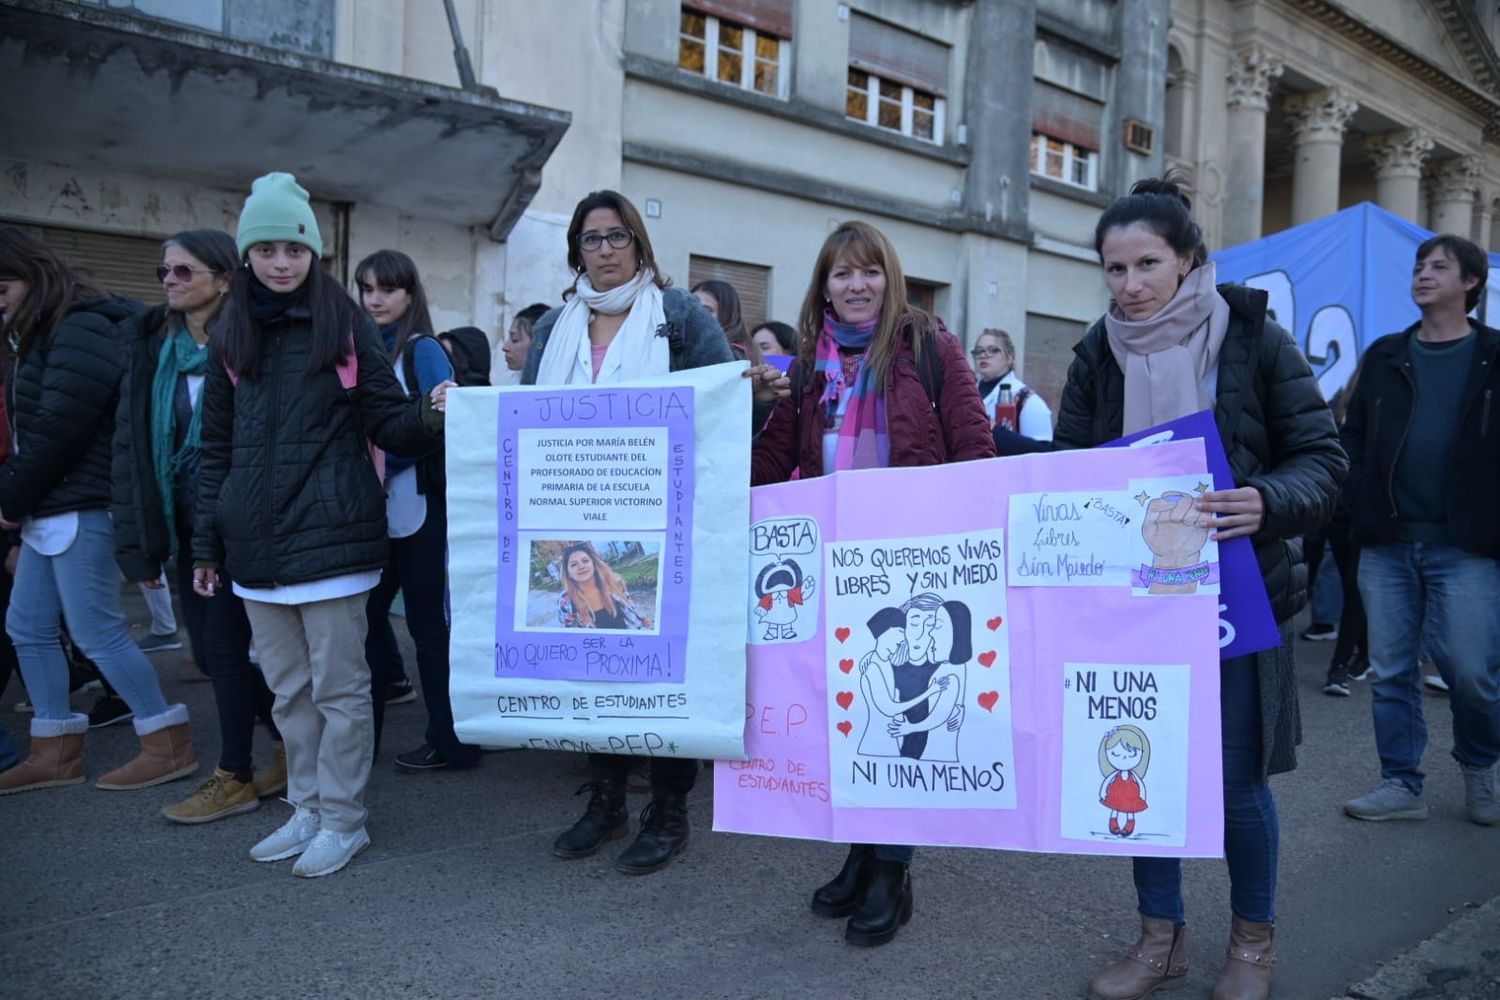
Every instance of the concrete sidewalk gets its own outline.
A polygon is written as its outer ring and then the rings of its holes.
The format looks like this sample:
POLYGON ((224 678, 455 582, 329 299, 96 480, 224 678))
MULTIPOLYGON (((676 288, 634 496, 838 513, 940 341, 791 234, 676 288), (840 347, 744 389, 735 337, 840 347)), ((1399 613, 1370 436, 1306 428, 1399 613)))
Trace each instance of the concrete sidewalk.
MULTIPOLYGON (((1092 973, 1132 943, 1136 929, 1129 865, 1120 860, 964 850, 922 850, 914 867, 916 917, 891 945, 869 951, 844 945, 841 923, 810 914, 806 897, 842 862, 841 846, 713 833, 707 780, 691 796, 693 838, 683 858, 658 874, 634 879, 613 871, 620 842, 586 861, 556 861, 548 845, 582 808, 574 757, 533 751, 487 754, 479 770, 463 773, 397 774, 390 756, 421 743, 421 703, 389 708, 385 741, 369 792, 373 847, 341 874, 318 880, 292 879, 289 864, 251 864, 245 850, 289 814, 281 802, 204 827, 173 826, 156 813, 194 787, 190 780, 138 792, 107 793, 88 785, 0 798, 0 842, 7 858, 0 907, 0 997, 616 997, 1079 997, 1092 973)), ((1305 738, 1299 771, 1273 780, 1282 815, 1277 998, 1493 997, 1500 868, 1500 832, 1466 822, 1445 701, 1428 697, 1430 819, 1422 823, 1363 824, 1340 815, 1339 804, 1377 780, 1367 684, 1346 700, 1320 694, 1328 645, 1303 644, 1301 673, 1305 738)), ((1186 864, 1192 978, 1179 997, 1207 997, 1222 959, 1228 922, 1228 884, 1222 861, 1186 864)), ((156 656, 169 696, 190 704, 205 777, 217 751, 211 692, 182 652, 156 656)), ((137 742, 127 724, 91 732, 87 748, 91 778, 133 754, 137 742)), ((21 690, 14 683, 0 701, 0 721, 23 741, 28 719, 10 711, 21 690)), ((257 760, 269 755, 269 740, 257 735, 257 760)))

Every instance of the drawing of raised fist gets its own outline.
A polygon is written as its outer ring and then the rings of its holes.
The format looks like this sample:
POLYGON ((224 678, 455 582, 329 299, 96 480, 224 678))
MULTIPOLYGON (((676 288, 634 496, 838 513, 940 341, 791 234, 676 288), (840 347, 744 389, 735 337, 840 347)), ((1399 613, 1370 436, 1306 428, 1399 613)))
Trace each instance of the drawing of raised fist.
POLYGON ((1210 518, 1196 508, 1196 499, 1193 495, 1176 491, 1169 491, 1149 502, 1142 528, 1142 536, 1155 557, 1154 565, 1158 567, 1177 568, 1193 565, 1200 561, 1202 551, 1208 540, 1210 532, 1210 518))

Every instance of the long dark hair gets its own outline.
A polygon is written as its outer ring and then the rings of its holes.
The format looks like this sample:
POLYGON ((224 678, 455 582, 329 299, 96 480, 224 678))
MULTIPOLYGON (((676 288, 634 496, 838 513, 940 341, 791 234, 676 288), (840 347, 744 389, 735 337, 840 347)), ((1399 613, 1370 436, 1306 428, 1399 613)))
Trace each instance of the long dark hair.
POLYGON ((729 343, 743 352, 754 365, 764 361, 763 353, 751 337, 744 323, 741 301, 737 291, 729 282, 709 278, 694 285, 691 290, 695 294, 701 291, 713 296, 717 304, 717 319, 729 343))
POLYGON ((630 200, 616 191, 606 189, 592 192, 577 203, 567 230, 567 264, 574 274, 574 283, 562 293, 565 300, 576 293, 577 278, 585 272, 581 248, 577 244, 587 215, 597 209, 606 208, 615 211, 620 217, 625 228, 633 233, 639 266, 652 268, 656 285, 664 289, 671 284, 670 278, 663 274, 656 261, 643 218, 630 200))
MULTIPOLYGON (((407 291, 410 300, 407 308, 397 323, 397 331, 391 355, 392 362, 400 355, 413 333, 434 333, 426 295, 415 264, 409 256, 397 250, 382 249, 364 258, 354 270, 356 284, 364 284, 368 273, 373 280, 369 282, 376 286, 407 291)), ((362 294, 359 302, 363 308, 362 294)))
MULTIPOLYGON (((324 272, 316 258, 312 262, 307 279, 294 294, 300 295, 312 314, 311 329, 311 347, 307 371, 311 373, 332 368, 347 354, 354 324, 363 313, 340 284, 324 272)), ((254 380, 257 374, 261 343, 261 329, 251 312, 249 302, 251 284, 258 282, 247 260, 243 266, 236 269, 226 301, 220 315, 217 335, 221 343, 224 362, 240 377, 254 380)))
POLYGON ((0 280, 9 279, 25 282, 28 287, 26 297, 13 312, 6 316, 0 330, 0 342, 13 357, 26 356, 40 332, 44 346, 49 343, 65 316, 77 303, 108 296, 108 292, 90 275, 76 271, 67 264, 48 246, 36 238, 13 226, 0 226, 0 280))
POLYGON ((1163 177, 1142 179, 1133 185, 1129 194, 1118 199, 1101 215, 1096 227, 1096 253, 1102 257, 1102 241, 1109 230, 1140 222, 1166 242, 1179 257, 1189 257, 1194 268, 1203 264, 1209 256, 1201 228, 1191 218, 1191 202, 1184 190, 1183 179, 1171 170, 1163 177))
MULTIPOLYGON (((220 230, 204 228, 179 232, 163 241, 162 250, 174 246, 190 255, 216 274, 232 277, 238 266, 238 252, 234 238, 220 230)), ((167 315, 170 321, 186 322, 179 310, 168 309, 167 315)), ((223 306, 222 298, 208 324, 212 326, 223 306)))

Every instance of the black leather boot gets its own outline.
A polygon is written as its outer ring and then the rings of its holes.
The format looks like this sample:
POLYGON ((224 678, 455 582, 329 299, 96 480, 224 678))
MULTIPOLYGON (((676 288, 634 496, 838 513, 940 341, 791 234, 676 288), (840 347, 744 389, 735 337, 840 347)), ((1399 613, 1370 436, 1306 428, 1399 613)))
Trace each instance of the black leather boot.
POLYGON ((626 874, 641 875, 652 873, 666 866, 685 846, 690 831, 686 804, 687 792, 654 792, 652 800, 641 813, 639 834, 634 842, 617 858, 616 868, 626 874))
POLYGON ((846 942, 862 946, 879 946, 892 940, 901 926, 908 922, 913 912, 913 895, 907 863, 874 858, 868 888, 846 926, 846 942))
POLYGON ((818 915, 828 917, 843 917, 853 913, 864 893, 874 866, 874 847, 864 844, 853 844, 841 870, 833 879, 817 889, 812 896, 811 911, 818 915))
POLYGON ((598 778, 581 786, 575 795, 589 789, 591 794, 584 814, 572 827, 557 837, 553 845, 554 856, 568 859, 587 857, 597 852, 605 841, 624 836, 628 831, 628 813, 626 807, 623 775, 598 778))

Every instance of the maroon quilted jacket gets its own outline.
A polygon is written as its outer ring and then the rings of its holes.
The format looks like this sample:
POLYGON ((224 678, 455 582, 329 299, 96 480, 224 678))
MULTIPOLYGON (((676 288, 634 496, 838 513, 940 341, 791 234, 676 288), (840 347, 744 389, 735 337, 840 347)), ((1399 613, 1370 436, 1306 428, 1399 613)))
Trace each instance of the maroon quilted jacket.
MULTIPOLYGON (((996 454, 988 419, 960 342, 940 323, 932 344, 938 350, 943 378, 939 412, 935 410, 924 385, 908 337, 900 338, 888 379, 886 397, 891 467, 925 466, 992 457, 996 454)), ((819 401, 826 383, 825 375, 815 373, 803 384, 800 405, 792 396, 780 401, 752 447, 751 485, 761 485, 787 481, 800 466, 802 479, 823 475, 823 423, 819 401)))

